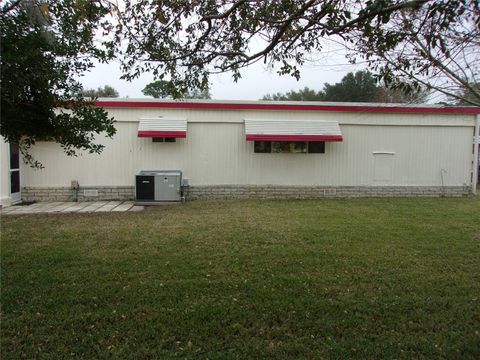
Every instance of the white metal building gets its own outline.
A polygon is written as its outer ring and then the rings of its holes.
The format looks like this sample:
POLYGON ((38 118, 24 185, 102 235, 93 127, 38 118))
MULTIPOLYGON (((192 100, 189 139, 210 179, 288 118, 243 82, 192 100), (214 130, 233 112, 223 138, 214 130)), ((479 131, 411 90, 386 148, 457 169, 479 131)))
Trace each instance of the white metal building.
POLYGON ((44 164, 44 169, 36 170, 22 164, 17 169, 14 159, 9 165, 9 144, 2 143, 1 198, 4 205, 21 198, 25 200, 84 200, 133 199, 135 195, 135 175, 143 170, 181 170, 189 185, 185 195, 190 198, 267 197, 293 197, 308 198, 328 196, 410 196, 467 195, 475 192, 478 167, 478 142, 480 107, 451 107, 424 105, 290 102, 189 101, 102 99, 96 104, 105 108, 116 120, 117 133, 113 139, 100 139, 106 146, 101 155, 84 153, 77 157, 67 157, 58 145, 50 142, 38 143, 32 150, 33 156, 44 164), (19 173, 19 192, 12 185, 19 173), (78 182, 80 189, 72 189, 72 181, 78 182))

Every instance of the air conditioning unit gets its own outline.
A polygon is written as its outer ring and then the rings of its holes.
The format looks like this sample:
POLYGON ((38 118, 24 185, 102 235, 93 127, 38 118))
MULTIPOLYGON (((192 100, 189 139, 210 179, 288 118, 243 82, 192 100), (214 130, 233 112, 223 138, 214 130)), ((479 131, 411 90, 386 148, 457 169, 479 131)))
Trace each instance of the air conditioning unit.
POLYGON ((179 170, 160 170, 158 171, 141 171, 136 177, 136 187, 135 192, 137 201, 144 201, 148 202, 157 201, 163 202, 172 201, 182 201, 182 172, 179 170))

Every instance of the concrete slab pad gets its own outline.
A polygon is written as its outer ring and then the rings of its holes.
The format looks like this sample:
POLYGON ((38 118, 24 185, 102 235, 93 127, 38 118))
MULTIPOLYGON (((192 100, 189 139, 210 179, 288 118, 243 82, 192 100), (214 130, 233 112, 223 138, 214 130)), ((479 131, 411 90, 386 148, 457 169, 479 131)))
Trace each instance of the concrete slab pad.
POLYGON ((142 206, 135 206, 133 201, 99 201, 97 202, 63 202, 41 203, 36 203, 29 205, 18 206, 18 205, 8 207, 0 211, 1 214, 10 215, 8 214, 17 215, 28 214, 51 213, 77 213, 100 212, 111 212, 140 211, 145 208, 142 206))
POLYGON ((144 210, 144 206, 135 205, 133 206, 129 209, 129 211, 136 212, 142 211, 144 210))
POLYGON ((66 203, 64 202, 40 202, 35 204, 38 204, 38 207, 45 208, 52 208, 66 203))
POLYGON ((94 211, 97 212, 107 212, 111 211, 116 207, 119 205, 120 205, 121 201, 111 201, 96 210, 94 211))
POLYGON ((44 203, 38 202, 40 203, 35 203, 28 205, 17 205, 11 206, 2 211, 3 214, 25 214, 38 213, 42 213, 57 206, 65 204, 61 202, 44 203))
POLYGON ((22 206, 17 208, 16 208, 12 211, 9 213, 22 214, 31 213, 33 211, 37 209, 31 209, 26 206, 22 206))
POLYGON ((100 201, 98 202, 88 202, 88 206, 80 210, 79 209, 79 213, 84 213, 93 212, 104 205, 108 203, 108 201, 100 201))
POLYGON ((44 204, 46 203, 42 203, 36 202, 38 203, 34 203, 27 205, 22 205, 18 207, 27 207, 31 209, 45 206, 44 204))
POLYGON ((84 202, 79 202, 75 203, 72 204, 75 204, 62 211, 63 212, 76 212, 88 206, 88 203, 84 202))
POLYGON ((122 212, 127 211, 133 206, 133 202, 125 202, 112 209, 113 212, 122 212))
MULTIPOLYGON (((33 214, 37 214, 44 213, 44 210, 40 209, 31 209, 31 210, 27 212, 22 212, 24 213, 33 214)), ((16 213, 18 212, 14 213, 14 214, 18 214, 16 213)))
POLYGON ((12 210, 7 212, 3 212, 2 210, 2 215, 18 214, 21 214, 21 212, 20 212, 15 209, 12 210))
POLYGON ((69 202, 67 203, 62 203, 58 205, 56 205, 45 210, 46 213, 52 213, 61 212, 66 209, 73 205, 69 202))

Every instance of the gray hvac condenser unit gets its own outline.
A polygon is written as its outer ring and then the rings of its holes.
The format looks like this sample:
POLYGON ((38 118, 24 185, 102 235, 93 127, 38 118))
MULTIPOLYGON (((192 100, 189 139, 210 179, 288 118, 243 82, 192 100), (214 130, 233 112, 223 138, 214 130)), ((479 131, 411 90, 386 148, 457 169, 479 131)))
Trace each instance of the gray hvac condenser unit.
POLYGON ((136 187, 135 192, 137 201, 182 201, 182 172, 178 170, 165 170, 163 171, 141 171, 136 177, 136 187))

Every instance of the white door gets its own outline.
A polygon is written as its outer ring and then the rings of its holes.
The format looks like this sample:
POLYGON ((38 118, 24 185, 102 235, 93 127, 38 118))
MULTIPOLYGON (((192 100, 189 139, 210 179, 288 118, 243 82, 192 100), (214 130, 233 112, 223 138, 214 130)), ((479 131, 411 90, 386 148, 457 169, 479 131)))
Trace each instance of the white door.
POLYGON ((20 182, 20 159, 19 148, 18 144, 14 144, 10 143, 10 195, 12 203, 17 203, 21 201, 20 182))

